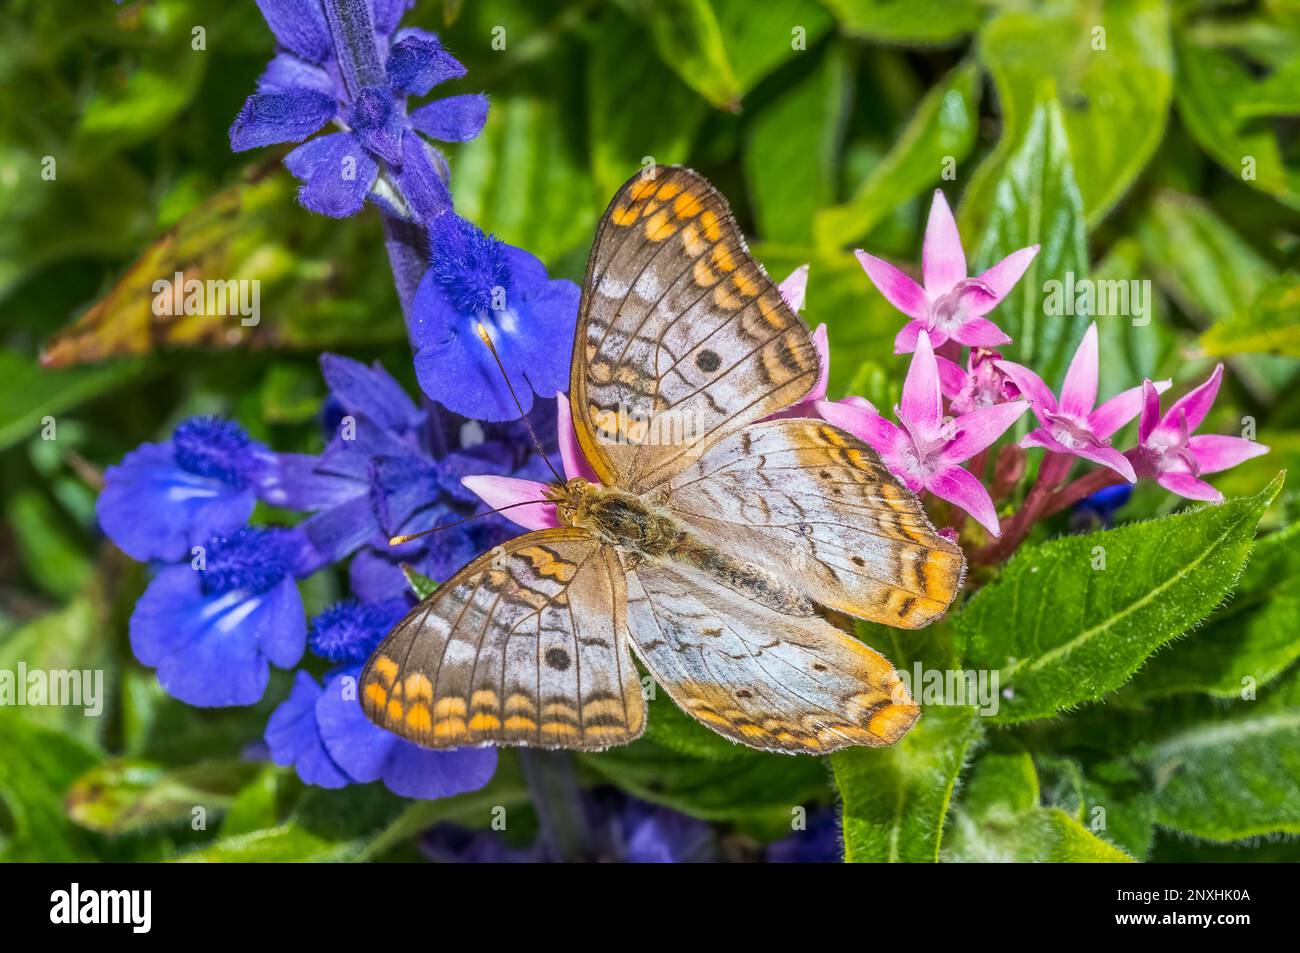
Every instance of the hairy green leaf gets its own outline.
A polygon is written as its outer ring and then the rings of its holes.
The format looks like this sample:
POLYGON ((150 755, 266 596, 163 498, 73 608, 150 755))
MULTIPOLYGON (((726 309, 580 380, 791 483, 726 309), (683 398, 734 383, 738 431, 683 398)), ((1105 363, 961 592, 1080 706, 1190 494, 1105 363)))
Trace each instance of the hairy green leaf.
POLYGON ((1258 495, 1094 534, 1062 538, 1018 552, 995 582, 978 591, 955 621, 966 665, 997 671, 1004 699, 995 721, 1006 723, 1044 717, 1101 697, 1123 684, 1157 648, 1205 618, 1231 590, 1252 547, 1255 530, 1265 510, 1281 489, 1281 474, 1258 495))
POLYGON ((846 862, 937 862, 949 802, 968 748, 982 734, 974 708, 928 706, 918 724, 898 744, 882 749, 850 748, 831 755, 831 763, 842 802, 842 820, 846 862))
POLYGON ((1133 858, 1095 835, 1062 808, 1041 806, 1039 781, 1032 757, 1027 752, 998 750, 984 753, 975 764, 968 785, 956 807, 950 836, 944 845, 943 860, 963 862, 1129 862, 1133 858))
POLYGON ((1300 616, 1300 523, 1258 539, 1231 600, 1211 616, 1206 625, 1169 644, 1141 670, 1124 692, 1140 699, 1186 692, 1201 692, 1222 698, 1239 698, 1276 678, 1300 656, 1300 634, 1294 623, 1300 616))
POLYGON ((1300 671, 1292 671, 1286 680, 1262 692, 1260 701, 1236 703, 1231 719, 1208 719, 1173 733, 1141 752, 1140 758, 1154 778, 1158 824, 1183 833, 1214 841, 1234 841, 1266 834, 1300 834, 1300 791, 1295 783, 1300 774, 1300 671))

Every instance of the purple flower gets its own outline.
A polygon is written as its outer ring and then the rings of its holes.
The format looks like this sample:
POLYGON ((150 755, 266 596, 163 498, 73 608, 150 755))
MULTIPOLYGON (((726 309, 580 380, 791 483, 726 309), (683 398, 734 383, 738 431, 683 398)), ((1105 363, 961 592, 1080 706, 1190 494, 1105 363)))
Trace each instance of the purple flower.
POLYGON ((896 335, 895 354, 914 352, 919 334, 927 331, 935 348, 951 339, 968 346, 990 347, 1010 342, 1010 338, 985 317, 1012 289, 1039 250, 1037 244, 1017 250, 975 278, 968 277, 966 259, 956 224, 942 191, 935 190, 923 244, 923 287, 887 261, 859 250, 855 253, 871 281, 891 304, 913 319, 896 335))
POLYGON ((927 332, 922 329, 903 389, 901 405, 895 408, 895 415, 904 426, 899 428, 871 410, 829 403, 822 408, 827 420, 857 436, 876 450, 890 471, 915 492, 926 489, 969 513, 994 536, 1001 534, 995 508, 988 492, 977 478, 957 465, 993 444, 1030 406, 1023 399, 981 408, 950 419, 943 416, 941 387, 936 359, 927 332))
POLYGON ((394 793, 411 798, 435 798, 480 789, 492 778, 496 763, 496 749, 485 748, 438 751, 425 750, 371 723, 363 713, 356 694, 360 670, 365 659, 410 606, 407 600, 400 599, 379 603, 344 602, 327 610, 313 620, 312 651, 341 666, 328 675, 323 688, 308 674, 300 672, 290 697, 271 714, 264 736, 275 763, 293 766, 303 781, 329 788, 380 780, 394 793))
POLYGON ((532 452, 523 424, 485 425, 461 420, 437 408, 419 409, 379 364, 369 367, 347 358, 326 354, 321 357, 322 372, 331 390, 324 415, 334 434, 322 455, 281 455, 270 503, 313 513, 299 528, 315 549, 315 568, 357 553, 351 567, 353 592, 367 601, 394 598, 407 590, 399 565, 405 561, 435 579, 444 579, 470 559, 509 537, 508 523, 500 517, 489 517, 425 539, 390 548, 389 538, 469 517, 478 509, 478 498, 461 484, 461 478, 470 473, 533 474, 542 463, 532 452))
POLYGON ((251 439, 237 424, 211 417, 197 417, 180 424, 170 441, 160 444, 143 444, 105 472, 105 485, 95 505, 101 528, 129 556, 139 561, 158 560, 174 561, 187 557, 192 547, 244 526, 252 512, 259 492, 266 489, 275 469, 275 455, 251 439))
POLYGON ((458 415, 492 421, 510 420, 518 415, 494 358, 479 332, 489 335, 525 412, 531 407, 534 393, 547 399, 566 390, 580 292, 574 282, 549 279, 545 266, 536 257, 486 234, 464 219, 450 212, 430 225, 431 264, 415 295, 411 332, 417 377, 424 392, 458 415))
POLYGON ((293 574, 306 547, 301 535, 292 530, 249 528, 214 540, 190 563, 168 566, 158 572, 135 607, 129 627, 132 650, 141 663, 156 668, 160 684, 170 695, 189 704, 202 707, 245 705, 257 702, 266 690, 271 662, 284 669, 295 666, 303 653, 306 631, 303 608, 293 574))
POLYGON ((455 96, 427 103, 407 115, 406 96, 423 96, 439 83, 466 75, 466 69, 444 49, 436 36, 413 27, 396 32, 399 19, 409 3, 403 0, 351 0, 352 13, 372 22, 382 70, 357 90, 340 60, 321 0, 257 0, 280 48, 258 82, 258 92, 249 97, 229 130, 234 152, 284 142, 300 142, 333 120, 341 130, 307 142, 285 157, 285 164, 303 183, 298 198, 307 209, 335 218, 357 213, 377 181, 381 161, 386 165, 401 195, 381 200, 396 214, 428 222, 450 207, 445 161, 439 152, 423 142, 417 132, 439 141, 459 142, 475 138, 486 120, 488 101, 480 94, 455 96))
POLYGON ((1139 446, 1128 453, 1128 458, 1139 476, 1155 479, 1166 490, 1189 499, 1222 502, 1222 494, 1200 476, 1226 470, 1246 460, 1268 452, 1269 447, 1244 438, 1225 435, 1191 435, 1206 417, 1216 397, 1222 380, 1223 365, 1219 363, 1206 381, 1172 404, 1164 416, 1160 416, 1159 388, 1147 379, 1141 387, 1142 405, 1139 423, 1139 446))
POLYGON ((795 832, 768 845, 766 859, 770 863, 842 863, 843 853, 839 820, 835 808, 827 807, 813 812, 805 830, 795 832))
MULTIPOLYGON (((1062 386, 1059 402, 1039 376, 1028 368, 1010 361, 998 361, 997 365, 1030 401, 1041 425, 1021 441, 1021 447, 1040 447, 1059 454, 1074 455, 1110 468, 1132 483, 1136 480, 1133 466, 1125 456, 1111 446, 1109 438, 1137 415, 1141 409, 1143 387, 1138 386, 1123 392, 1095 408, 1098 384, 1098 340, 1096 324, 1089 326, 1073 357, 1062 386)), ((1158 392, 1171 386, 1168 380, 1155 385, 1158 392)))

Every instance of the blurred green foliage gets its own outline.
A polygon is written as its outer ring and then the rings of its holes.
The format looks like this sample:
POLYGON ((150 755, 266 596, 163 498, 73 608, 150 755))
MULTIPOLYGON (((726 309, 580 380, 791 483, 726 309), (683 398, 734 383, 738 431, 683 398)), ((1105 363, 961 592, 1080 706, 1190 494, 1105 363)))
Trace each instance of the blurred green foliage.
MULTIPOLYGON (((421 0, 412 21, 438 32, 470 71, 453 92, 486 90, 493 105, 484 135, 450 152, 458 211, 580 281, 594 226, 614 188, 646 162, 687 162, 728 194, 756 254, 776 277, 811 262, 806 318, 830 325, 833 397, 852 389, 887 407, 895 400, 904 365, 891 351, 900 318, 870 286, 849 252, 855 246, 914 263, 930 189, 945 188, 977 266, 1035 241, 1045 250, 997 318, 1016 340, 1008 351, 1056 385, 1089 317, 1045 314, 1043 282, 1065 274, 1152 282, 1150 323, 1101 315, 1103 397, 1150 377, 1171 377, 1177 394, 1226 360, 1227 384, 1202 432, 1254 432, 1274 450, 1220 478, 1228 505, 1194 513, 1156 487, 1140 487, 1113 534, 1050 541, 1069 527, 1056 517, 967 605, 922 634, 861 629, 899 668, 996 669, 1006 675, 999 717, 936 704, 897 747, 836 754, 827 765, 732 747, 658 699, 643 741, 577 761, 582 775, 715 822, 756 843, 788 833, 792 806, 840 802, 848 860, 1300 860, 1300 590, 1295 491, 1270 480, 1300 462, 1300 136, 1300 4, 1287 0, 1227 4, 1200 0, 774 0, 421 0), (1096 545, 1107 548, 1107 571, 1088 569, 1096 545)), ((409 354, 374 211, 341 223, 312 217, 294 204, 292 180, 266 156, 231 155, 225 131, 273 49, 255 5, 245 0, 10 0, 0 41, 0 487, 0 667, 102 668, 109 702, 98 719, 74 709, 0 708, 0 859, 366 859, 411 856, 411 837, 439 819, 484 828, 494 804, 528 813, 526 788, 510 753, 487 790, 439 802, 406 803, 373 785, 333 793, 305 788, 288 770, 237 761, 288 686, 281 677, 254 709, 200 712, 168 699, 130 655, 125 622, 146 576, 98 536, 92 505, 102 469, 194 412, 227 413, 279 450, 318 450, 319 350, 377 359, 411 385, 409 354), (263 324, 253 329, 159 321, 140 297, 147 278, 186 267, 264 280, 263 324)), ((305 586, 310 610, 341 593, 342 579, 326 575, 305 586)))

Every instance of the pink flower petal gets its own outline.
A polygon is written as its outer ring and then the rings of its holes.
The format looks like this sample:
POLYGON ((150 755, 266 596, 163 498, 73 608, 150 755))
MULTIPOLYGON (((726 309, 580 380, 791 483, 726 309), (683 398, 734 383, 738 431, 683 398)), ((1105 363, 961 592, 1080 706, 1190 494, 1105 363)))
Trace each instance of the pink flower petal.
POLYGON ((859 250, 854 253, 872 282, 886 299, 895 307, 911 318, 921 319, 925 317, 928 311, 929 303, 925 290, 911 278, 891 264, 864 251, 859 250))
POLYGON ((1024 436, 1018 445, 1023 449, 1040 448, 1055 453, 1069 455, 1072 451, 1059 442, 1046 428, 1037 428, 1024 436))
POLYGON ((1270 447, 1243 438, 1227 435, 1200 435, 1189 438, 1187 447, 1194 454, 1202 473, 1214 473, 1228 469, 1248 459, 1267 453, 1270 447))
POLYGON ((954 422, 958 435, 942 450, 942 456, 946 463, 958 464, 985 449, 1005 433, 1023 414, 1030 406, 1028 401, 1020 400, 981 408, 957 417, 954 422))
POLYGON ((546 485, 535 481, 501 476, 478 475, 462 477, 462 484, 480 497, 493 509, 535 500, 536 506, 519 506, 503 511, 502 515, 528 530, 552 528, 559 526, 555 505, 545 499, 546 485))
POLYGON ((1160 408, 1159 391, 1150 379, 1145 379, 1142 385, 1142 404, 1139 422, 1139 444, 1146 444, 1151 435, 1160 424, 1160 408))
POLYGON ((967 266, 959 233, 952 213, 942 191, 936 189, 932 200, 922 249, 922 270, 926 292, 933 299, 947 293, 956 283, 967 278, 967 266))
POLYGON ((935 495, 957 506, 968 513, 994 537, 1000 536, 1000 527, 995 507, 988 492, 978 479, 962 468, 953 466, 937 471, 926 480, 926 488, 935 495))
POLYGON ((1223 498, 1222 494, 1210 484, 1195 477, 1189 473, 1175 472, 1164 472, 1157 477, 1157 483, 1165 489, 1178 495, 1189 499, 1212 502, 1222 502, 1223 498))
MULTIPOLYGON (((1143 412, 1146 387, 1151 381, 1147 381, 1142 385, 1131 388, 1111 398, 1102 404, 1087 417, 1088 426, 1098 438, 1104 439, 1108 438, 1143 412)), ((1167 380, 1152 384, 1152 391, 1155 396, 1171 387, 1171 381, 1167 380)), ((1154 420, 1158 419, 1159 404, 1157 395, 1154 420)))
POLYGON ((1109 468, 1118 473, 1131 483, 1136 483, 1136 474, 1132 464, 1125 455, 1110 447, 1070 447, 1066 452, 1109 468))
POLYGON ((815 401, 825 399, 827 391, 830 361, 827 326, 823 323, 818 325, 812 336, 812 340, 819 359, 819 375, 812 388, 805 397, 804 401, 815 401))
POLYGON ((936 360, 927 332, 921 332, 903 385, 900 416, 913 432, 932 432, 937 430, 942 419, 942 398, 936 360))
POLYGON ((1009 343, 1012 339, 990 321, 982 317, 970 317, 953 332, 953 338, 960 343, 969 347, 992 347, 997 345, 1009 343))
POLYGON ((1098 384, 1098 336, 1095 321, 1086 331, 1072 359, 1061 388, 1059 408, 1062 413, 1077 417, 1087 417, 1095 406, 1098 384))
POLYGON ((1196 430, 1203 421, 1211 408, 1216 397, 1222 380, 1223 366, 1221 362, 1205 382, 1172 404, 1162 420, 1162 425, 1178 429, 1180 411, 1186 413, 1186 425, 1189 432, 1196 430))
POLYGON ((583 453, 573 425, 569 401, 564 393, 557 393, 557 434, 563 470, 567 479, 581 478, 599 486, 600 480, 586 459, 583 453))
POLYGON ((809 270, 809 264, 803 264, 792 271, 780 284, 778 289, 788 307, 797 314, 805 307, 806 290, 809 270))
POLYGON ((917 337, 921 331, 925 330, 927 324, 922 320, 911 320, 897 333, 894 344, 894 353, 900 355, 914 352, 916 348, 917 337))
POLYGON ((869 400, 864 397, 855 395, 851 395, 834 402, 838 404, 867 409, 874 413, 877 411, 875 407, 869 400))
POLYGON ((959 364, 941 356, 936 356, 936 360, 942 393, 944 397, 951 398, 959 395, 966 383, 968 374, 959 364))
POLYGON ((992 302, 979 306, 985 308, 977 313, 981 315, 985 314, 1005 298, 1020 279, 1039 250, 1039 245, 1033 245, 1014 252, 979 275, 977 279, 986 285, 994 295, 992 302))
POLYGON ((1025 366, 1010 361, 998 360, 994 364, 1007 375, 1015 385, 1023 397, 1029 399, 1040 421, 1046 423, 1043 419, 1043 413, 1054 413, 1057 409, 1056 399, 1047 386, 1037 374, 1025 366))
POLYGON ((900 442, 907 439, 900 429, 871 409, 844 404, 823 401, 818 403, 818 408, 825 420, 865 442, 883 458, 893 457, 900 442))

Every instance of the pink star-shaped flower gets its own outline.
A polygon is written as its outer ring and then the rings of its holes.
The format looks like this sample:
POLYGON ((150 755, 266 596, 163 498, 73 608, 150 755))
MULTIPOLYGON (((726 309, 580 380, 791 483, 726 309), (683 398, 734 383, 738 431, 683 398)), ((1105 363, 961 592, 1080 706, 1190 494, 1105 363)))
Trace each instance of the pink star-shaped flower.
POLYGON ((1191 435, 1207 415, 1217 395, 1222 380, 1223 366, 1220 362, 1206 381, 1180 399, 1161 417, 1159 391, 1149 379, 1143 382, 1141 416, 1139 420, 1139 445, 1127 455, 1138 475, 1154 479, 1166 490, 1189 499, 1220 502, 1224 499, 1217 489, 1200 478, 1203 474, 1220 472, 1268 451, 1269 447, 1244 438, 1227 435, 1191 435))
POLYGON ((928 219, 922 253, 923 286, 886 261, 859 249, 855 254, 872 282, 891 304, 913 319, 896 335, 895 354, 914 352, 919 334, 925 330, 935 348, 950 340, 972 347, 989 347, 1009 343, 1011 339, 985 316, 1011 291, 1039 250, 1038 244, 1017 250, 975 278, 968 277, 966 259, 957 226, 942 191, 936 189, 928 219))
MULTIPOLYGON (((1030 401, 1041 426, 1021 440, 1021 447, 1040 447, 1056 453, 1077 456, 1110 468, 1130 482, 1137 482, 1131 461, 1110 445, 1110 437, 1137 416, 1142 406, 1143 386, 1132 387, 1095 408, 1099 375, 1097 330, 1095 322, 1089 326, 1072 359, 1062 386, 1059 402, 1039 376, 1026 366, 1003 360, 996 363, 1030 401)), ((1154 385, 1158 392, 1168 389, 1171 383, 1167 380, 1154 385)))
POLYGON ((889 470, 915 492, 925 489, 968 512, 995 537, 1001 533, 995 508, 989 493, 976 477, 958 465, 988 447, 1004 433, 1028 408, 1028 401, 1020 400, 984 407, 953 418, 944 418, 939 370, 927 331, 918 334, 916 348, 903 388, 901 404, 894 409, 901 428, 867 408, 830 404, 823 407, 824 418, 866 442, 878 453, 889 470))

